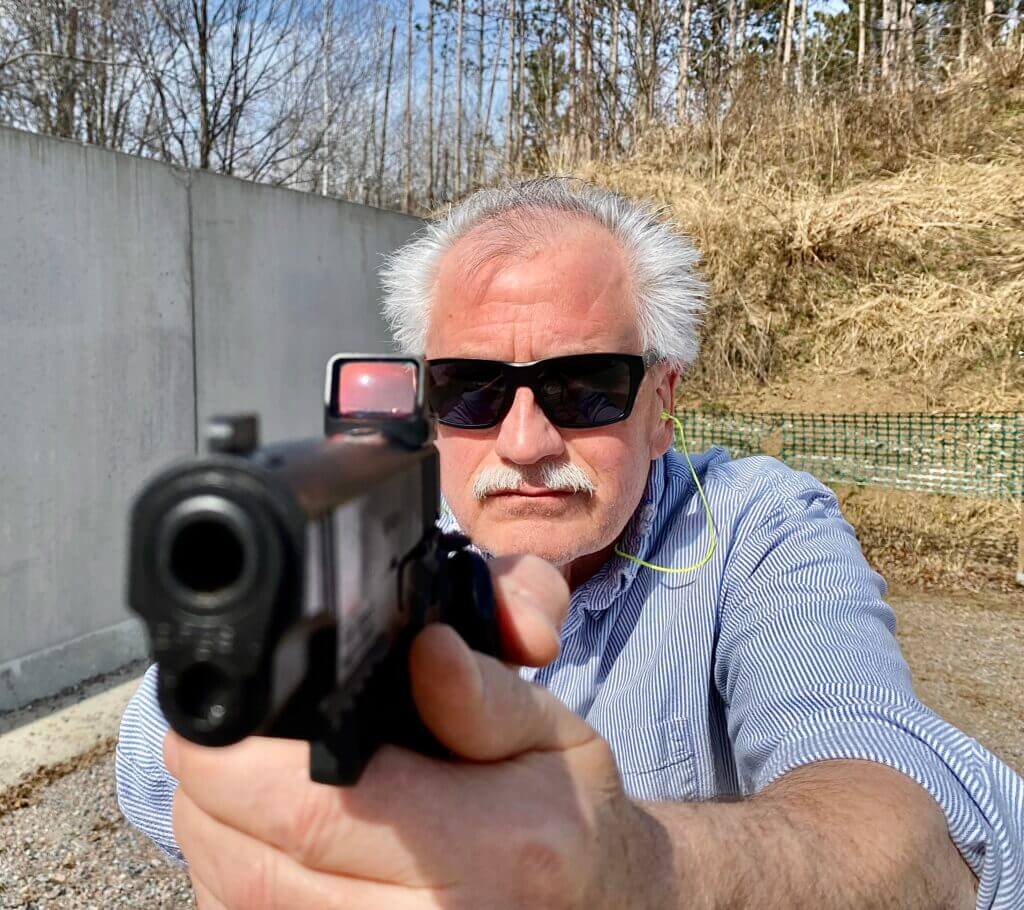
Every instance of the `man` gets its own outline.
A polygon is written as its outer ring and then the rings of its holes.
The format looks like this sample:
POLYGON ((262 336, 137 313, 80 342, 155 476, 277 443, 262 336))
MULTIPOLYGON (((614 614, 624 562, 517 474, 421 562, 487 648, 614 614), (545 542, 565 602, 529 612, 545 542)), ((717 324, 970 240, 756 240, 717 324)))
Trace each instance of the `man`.
POLYGON ((1006 766, 915 700, 880 578, 868 568, 832 494, 812 478, 765 457, 732 461, 718 449, 687 460, 671 452, 674 384, 695 355, 704 287, 693 272, 696 251, 647 209, 616 195, 561 179, 479 192, 397 253, 385 273, 386 310, 399 346, 429 357, 449 526, 457 523, 493 560, 507 662, 541 668, 520 671, 469 651, 450 630, 434 626, 419 637, 410 658, 414 698, 427 725, 462 761, 440 762, 392 748, 381 750, 357 788, 341 790, 308 783, 305 744, 254 738, 225 750, 202 749, 168 734, 155 704, 152 670, 125 714, 118 751, 118 793, 125 814, 172 855, 186 858, 201 908, 338 908, 1024 907, 1024 784, 1006 766))

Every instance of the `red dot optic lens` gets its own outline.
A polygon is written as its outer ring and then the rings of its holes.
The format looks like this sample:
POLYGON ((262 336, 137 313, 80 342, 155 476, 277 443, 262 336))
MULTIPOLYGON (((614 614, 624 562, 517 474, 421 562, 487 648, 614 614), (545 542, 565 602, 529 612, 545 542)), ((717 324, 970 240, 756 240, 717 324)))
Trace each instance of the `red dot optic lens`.
POLYGON ((416 413, 417 371, 415 363, 386 361, 351 361, 343 363, 337 371, 335 395, 337 417, 358 419, 373 418, 406 418, 416 413))

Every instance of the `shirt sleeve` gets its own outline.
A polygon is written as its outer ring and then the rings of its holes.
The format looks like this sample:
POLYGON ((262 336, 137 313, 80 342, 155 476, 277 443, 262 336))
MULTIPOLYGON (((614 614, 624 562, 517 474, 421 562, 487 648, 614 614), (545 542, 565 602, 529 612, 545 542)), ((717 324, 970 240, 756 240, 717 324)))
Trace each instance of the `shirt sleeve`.
POLYGON ((881 763, 909 776, 931 794, 945 814, 952 840, 979 879, 977 908, 1024 908, 1024 781, 981 745, 928 710, 914 695, 909 671, 896 643, 894 613, 884 601, 885 582, 868 567, 850 525, 843 519, 834 494, 809 475, 784 469, 754 496, 735 528, 720 601, 720 637, 715 663, 715 684, 725 704, 740 784, 745 793, 757 792, 788 771, 817 760, 860 759, 881 763))
POLYGON ((115 761, 116 787, 119 808, 131 824, 147 836, 175 863, 184 865, 185 861, 172 831, 172 804, 177 782, 164 766, 162 747, 168 725, 158 704, 156 685, 157 666, 153 664, 146 672, 138 689, 127 706, 121 721, 115 761))

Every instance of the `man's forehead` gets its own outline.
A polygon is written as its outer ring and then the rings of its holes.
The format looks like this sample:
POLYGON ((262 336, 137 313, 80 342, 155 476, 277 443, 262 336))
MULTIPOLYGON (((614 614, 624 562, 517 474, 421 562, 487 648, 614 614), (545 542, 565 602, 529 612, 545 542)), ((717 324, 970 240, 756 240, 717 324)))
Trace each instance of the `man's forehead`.
POLYGON ((428 329, 428 353, 437 357, 439 344, 445 355, 482 356, 493 348, 557 348, 560 354, 635 345, 636 329, 629 274, 621 248, 609 232, 597 224, 576 219, 562 225, 563 231, 524 255, 494 242, 494 238, 466 235, 441 260, 428 329), (452 343, 467 350, 450 351, 452 343))

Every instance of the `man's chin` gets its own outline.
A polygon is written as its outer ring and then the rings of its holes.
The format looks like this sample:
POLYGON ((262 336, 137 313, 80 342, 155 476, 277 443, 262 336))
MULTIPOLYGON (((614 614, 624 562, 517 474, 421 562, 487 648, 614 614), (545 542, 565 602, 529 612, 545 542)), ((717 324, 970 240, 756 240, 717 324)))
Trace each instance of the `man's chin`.
POLYGON ((589 540, 572 530, 566 523, 535 517, 518 519, 513 525, 502 527, 502 523, 482 523, 471 536, 475 544, 495 555, 536 555, 558 566, 568 564, 587 551, 585 547, 589 540))

